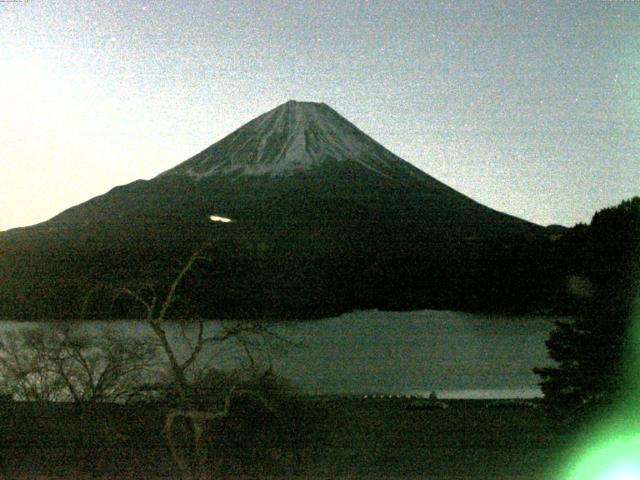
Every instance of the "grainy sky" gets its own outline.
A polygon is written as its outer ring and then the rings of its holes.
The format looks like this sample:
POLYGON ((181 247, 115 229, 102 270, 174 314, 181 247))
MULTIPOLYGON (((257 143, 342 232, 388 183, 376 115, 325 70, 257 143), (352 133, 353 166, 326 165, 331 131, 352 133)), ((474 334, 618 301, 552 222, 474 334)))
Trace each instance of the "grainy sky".
POLYGON ((39 222, 115 186, 159 174, 208 146, 254 117, 290 99, 325 102, 392 151, 447 184, 486 205, 541 224, 588 222, 594 211, 640 193, 640 2, 631 0, 605 1, 370 1, 34 0, 0 4, 0 230, 39 222))

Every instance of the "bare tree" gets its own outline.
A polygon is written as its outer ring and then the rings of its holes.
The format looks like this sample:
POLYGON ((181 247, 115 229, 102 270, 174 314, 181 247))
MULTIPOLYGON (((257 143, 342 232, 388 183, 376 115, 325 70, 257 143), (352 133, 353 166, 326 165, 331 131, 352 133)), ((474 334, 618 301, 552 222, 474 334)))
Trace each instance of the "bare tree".
POLYGON ((82 331, 81 326, 67 323, 45 324, 4 333, 0 346, 0 371, 2 388, 15 398, 23 400, 91 402, 115 402, 127 399, 134 388, 143 381, 144 374, 152 365, 156 356, 156 348, 148 342, 119 335, 108 329, 99 335, 91 335, 82 331))
MULTIPOLYGON (((202 365, 203 353, 210 347, 218 347, 232 341, 246 354, 249 371, 255 376, 260 370, 255 354, 265 350, 265 338, 271 337, 282 343, 288 343, 285 339, 272 331, 262 322, 246 321, 222 322, 215 332, 206 332, 205 320, 199 317, 174 323, 180 330, 185 348, 178 350, 174 340, 168 334, 166 320, 184 279, 192 270, 197 261, 211 261, 198 250, 191 256, 172 282, 164 298, 160 298, 153 286, 146 285, 136 290, 125 288, 118 291, 114 301, 123 296, 129 297, 143 309, 145 322, 149 325, 167 359, 173 387, 177 390, 178 408, 172 409, 166 414, 163 432, 175 461, 186 478, 203 471, 207 458, 208 446, 202 437, 211 422, 217 422, 229 416, 233 400, 242 396, 249 396, 262 405, 265 411, 274 411, 271 402, 258 389, 245 387, 240 375, 227 375, 209 365, 202 365), (175 422, 178 418, 190 423, 192 435, 191 441, 194 451, 195 462, 190 462, 189 458, 183 454, 176 441, 175 422), (195 338, 189 336, 187 332, 192 327, 196 327, 195 338), (219 391, 211 392, 212 386, 219 391)), ((274 374, 270 364, 261 375, 274 374)))
POLYGON ((20 331, 3 333, 0 348, 0 381, 3 392, 14 399, 30 401, 57 401, 65 399, 64 383, 41 351, 26 348, 28 333, 20 331))

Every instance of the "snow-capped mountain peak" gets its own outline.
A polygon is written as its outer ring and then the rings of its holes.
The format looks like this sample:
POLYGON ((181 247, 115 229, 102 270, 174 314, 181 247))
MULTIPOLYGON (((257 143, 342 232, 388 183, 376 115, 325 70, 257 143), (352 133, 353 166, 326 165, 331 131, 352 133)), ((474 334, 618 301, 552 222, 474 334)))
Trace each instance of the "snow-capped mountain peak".
POLYGON ((162 175, 186 175, 199 179, 204 177, 231 174, 280 176, 310 170, 327 161, 341 162, 348 161, 356 162, 370 170, 385 176, 388 170, 405 162, 374 141, 325 103, 301 102, 291 100, 256 118, 205 150, 162 175))

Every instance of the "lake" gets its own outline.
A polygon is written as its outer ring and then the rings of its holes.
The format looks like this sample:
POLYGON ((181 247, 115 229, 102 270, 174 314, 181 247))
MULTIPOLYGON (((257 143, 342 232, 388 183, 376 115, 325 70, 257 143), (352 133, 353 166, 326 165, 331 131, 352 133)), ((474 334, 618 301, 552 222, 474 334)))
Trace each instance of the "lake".
MULTIPOLYGON (((346 314, 336 318, 272 325, 271 329, 291 341, 292 346, 270 341, 262 350, 262 359, 270 361, 278 372, 289 379, 306 393, 359 395, 390 394, 426 395, 435 390, 440 398, 529 398, 541 395, 532 367, 551 364, 544 342, 553 326, 553 317, 485 315, 446 311, 385 312, 370 310, 346 314)), ((142 322, 128 321, 88 322, 82 327, 98 332, 107 326, 136 337, 152 336, 149 327, 142 322)), ((232 346, 208 352, 209 363, 223 366, 239 359, 239 350, 232 346)), ((9 330, 33 323, 2 322, 0 329, 9 330)), ((181 338, 179 325, 171 324, 170 329, 174 339, 181 338)), ((218 322, 208 322, 206 332, 220 329, 218 322)), ((196 329, 188 328, 185 337, 194 339, 196 329)))

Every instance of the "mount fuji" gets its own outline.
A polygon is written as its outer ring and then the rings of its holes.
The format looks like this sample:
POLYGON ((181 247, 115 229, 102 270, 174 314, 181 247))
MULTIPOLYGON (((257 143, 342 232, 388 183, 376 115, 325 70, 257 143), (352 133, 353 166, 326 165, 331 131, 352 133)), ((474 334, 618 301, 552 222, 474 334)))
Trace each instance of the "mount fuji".
POLYGON ((416 174, 410 165, 394 155, 362 132, 326 104, 290 101, 258 117, 193 158, 161 175, 187 175, 197 179, 218 175, 268 175, 272 177, 285 176, 314 169, 329 161, 341 163, 348 162, 359 165, 382 176, 389 176, 399 169, 406 174, 416 174))
MULTIPOLYGON (((543 235, 545 228, 485 207, 433 178, 385 149, 326 104, 290 101, 258 117, 191 158, 152 179, 135 181, 71 208, 42 224, 0 233, 0 315, 9 318, 69 318, 79 316, 79 304, 93 305, 81 316, 108 317, 107 289, 125 285, 166 287, 190 253, 206 245, 211 262, 200 263, 185 284, 173 316, 198 314, 210 318, 257 316, 275 318, 313 318, 357 309, 464 308, 473 296, 468 281, 479 276, 473 269, 485 243, 543 235)), ((138 312, 118 311, 117 317, 134 317, 138 312)))

